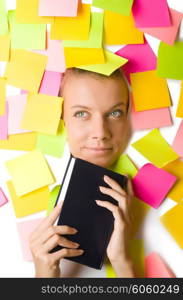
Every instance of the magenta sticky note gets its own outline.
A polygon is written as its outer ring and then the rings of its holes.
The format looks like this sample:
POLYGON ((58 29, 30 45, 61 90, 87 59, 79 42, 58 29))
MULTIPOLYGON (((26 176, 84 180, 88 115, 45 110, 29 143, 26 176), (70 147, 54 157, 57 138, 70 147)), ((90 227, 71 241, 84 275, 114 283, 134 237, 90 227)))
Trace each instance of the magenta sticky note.
POLYGON ((181 122, 174 138, 173 142, 172 147, 175 151, 180 157, 183 157, 183 121, 181 121, 181 122))
POLYGON ((130 82, 130 75, 128 74, 132 73, 141 72, 151 70, 155 70, 157 65, 157 59, 152 49, 148 43, 146 39, 144 39, 144 44, 138 44, 128 45, 119 50, 114 54, 116 54, 125 58, 129 60, 128 61, 122 68, 129 82, 130 82))
POLYGON ((162 259, 160 255, 155 252, 151 252, 145 259, 145 278, 175 278, 175 276, 174 274, 164 260, 162 259))
POLYGON ((39 3, 39 16, 50 16, 69 17, 76 17, 77 15, 78 4, 78 0, 56 0, 52 1, 48 0, 40 0, 39 3))
POLYGON ((148 0, 135 0, 132 9, 133 14, 135 21, 136 26, 139 27, 164 27, 169 26, 172 24, 171 23, 167 1, 168 0, 152 0, 154 1, 148 0))
POLYGON ((165 198, 167 194, 172 187, 176 181, 176 177, 168 172, 157 167, 150 163, 147 163, 141 168, 140 169, 136 175, 132 180, 132 183, 134 191, 135 196, 154 208, 158 208, 161 203, 165 198))
POLYGON ((0 187, 0 206, 2 206, 8 202, 8 200, 2 189, 0 187))
POLYGON ((168 44, 172 45, 176 39, 178 31, 183 15, 182 13, 174 10, 170 8, 170 10, 171 26, 165 27, 144 28, 138 28, 142 31, 168 44))
POLYGON ((0 140, 7 140, 8 138, 8 119, 9 111, 8 102, 6 101, 5 107, 5 111, 4 115, 0 115, 0 140))
POLYGON ((25 261, 31 261, 33 260, 31 250, 30 252, 29 242, 29 238, 30 234, 34 231, 41 222, 43 219, 44 218, 40 218, 38 219, 33 219, 26 221, 21 222, 17 222, 17 227, 20 241, 22 252, 23 257, 25 261))
POLYGON ((62 75, 61 73, 57 72, 49 71, 45 71, 40 85, 39 93, 54 96, 58 96, 60 88, 61 81, 62 75))

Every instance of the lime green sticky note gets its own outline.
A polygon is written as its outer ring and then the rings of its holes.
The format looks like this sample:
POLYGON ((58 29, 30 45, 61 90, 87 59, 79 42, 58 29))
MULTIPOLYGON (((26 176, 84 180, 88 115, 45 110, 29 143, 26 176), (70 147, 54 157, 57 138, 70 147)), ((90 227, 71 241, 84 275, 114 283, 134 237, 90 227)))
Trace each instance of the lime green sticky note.
POLYGON ((6 11, 6 1, 4 0, 0 0, 0 13, 5 13, 6 11))
POLYGON ((46 24, 21 24, 16 22, 16 12, 17 11, 13 10, 8 12, 8 19, 10 24, 11 44, 12 48, 17 49, 45 49, 46 41, 46 24))
POLYGON ((122 15, 126 15, 126 16, 130 15, 131 10, 133 2, 133 0, 93 0, 93 1, 92 5, 103 9, 111 11, 122 14, 122 15))
POLYGON ((7 17, 6 13, 0 12, 0 35, 4 35, 8 33, 8 24, 7 17))
POLYGON ((120 174, 126 174, 130 176, 132 178, 137 174, 138 170, 133 163, 127 154, 122 154, 115 163, 111 166, 111 170, 120 174))
POLYGON ((82 66, 77 66, 77 68, 78 68, 94 72, 103 74, 108 76, 112 73, 117 69, 126 63, 128 60, 111 52, 104 50, 105 59, 105 63, 101 64, 86 65, 82 66))
POLYGON ((63 154, 66 142, 66 131, 64 127, 63 120, 61 120, 58 129, 57 134, 56 136, 52 135, 44 134, 38 134, 37 137, 37 141, 36 148, 41 149, 42 152, 49 155, 57 157, 61 157, 63 154))
POLYGON ((143 155, 156 166, 160 168, 164 166, 170 162, 178 158, 179 157, 174 151, 164 138, 162 136, 157 128, 155 128, 149 133, 131 145, 133 147, 143 155))
POLYGON ((50 195, 48 202, 47 213, 46 215, 48 216, 52 211, 54 208, 57 197, 60 189, 61 185, 58 185, 56 186, 51 190, 50 195))
POLYGON ((103 31, 103 13, 93 12, 91 14, 91 25, 90 29, 89 38, 88 40, 84 40, 68 41, 63 41, 64 48, 65 47, 70 47, 89 48, 100 48, 102 47, 103 31))
POLYGON ((181 41, 176 41, 173 45, 169 45, 165 43, 161 42, 158 51, 158 55, 157 74, 158 76, 167 78, 180 80, 183 79, 183 42, 181 41))

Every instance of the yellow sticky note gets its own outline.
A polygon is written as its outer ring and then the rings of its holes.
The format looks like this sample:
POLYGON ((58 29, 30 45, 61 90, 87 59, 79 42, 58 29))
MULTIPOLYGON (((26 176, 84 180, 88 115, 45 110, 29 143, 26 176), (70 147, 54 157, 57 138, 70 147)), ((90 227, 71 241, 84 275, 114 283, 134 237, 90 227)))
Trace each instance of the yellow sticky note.
POLYGON ((175 240, 180 247, 183 248, 183 236, 182 232, 183 224, 183 201, 180 202, 180 203, 176 205, 165 213, 164 215, 160 217, 160 219, 163 224, 175 240))
POLYGON ((176 153, 162 136, 157 128, 155 128, 146 135, 137 141, 131 144, 132 148, 133 147, 143 155, 151 162, 156 166, 160 168, 164 166, 170 162, 177 159, 179 157, 176 153))
POLYGON ((180 95, 178 105, 176 113, 176 117, 178 117, 183 118, 183 80, 181 84, 181 88, 180 95))
POLYGON ((127 154, 122 154, 118 159, 111 167, 110 169, 120 174, 126 174, 128 175, 132 178, 137 174, 138 170, 133 163, 127 154))
POLYGON ((3 115, 5 112, 5 105, 6 89, 6 80, 4 78, 0 77, 0 115, 3 115))
POLYGON ((167 84, 166 80, 163 78, 161 78, 156 75, 156 71, 145 71, 147 72, 131 73, 130 76, 134 104, 136 112, 137 111, 142 111, 146 110, 162 108, 171 106, 171 101, 167 84))
POLYGON ((32 94, 28 96, 28 97, 23 117, 22 119, 21 128, 38 132, 43 133, 56 135, 60 120, 62 110, 62 106, 63 98, 59 97, 42 94, 32 94))
POLYGON ((4 35, 0 35, 0 61, 7 61, 5 62, 9 61, 9 57, 10 43, 10 35, 8 34, 4 35))
POLYGON ((144 278, 145 274, 145 268, 144 261, 145 255, 144 242, 142 239, 136 238, 134 238, 129 241, 128 252, 129 250, 129 255, 133 264, 134 267, 135 277, 140 278, 144 278))
POLYGON ((48 186, 43 187, 25 195, 21 196, 22 197, 17 196, 16 192, 13 185, 12 181, 8 181, 7 184, 8 188, 11 198, 15 214, 16 217, 19 218, 45 210, 46 210, 48 205, 49 195, 50 194, 48 186))
POLYGON ((183 200, 183 163, 180 159, 173 161, 163 167, 164 170, 176 176, 177 177, 177 181, 175 183, 173 187, 170 191, 167 196, 168 197, 177 202, 179 202, 182 198, 183 200))
POLYGON ((9 135, 7 140, 0 140, 0 149, 18 150, 23 151, 30 151, 35 149, 36 145, 36 141, 37 137, 36 133, 33 132, 29 133, 17 134, 9 135))
POLYGON ((132 44, 143 44, 144 42, 143 33, 136 28, 132 14, 132 13, 128 16, 124 16, 121 14, 115 13, 111 11, 106 10, 104 13, 104 40, 105 44, 110 45, 132 44))
POLYGON ((48 185, 54 183, 55 179, 52 174, 45 158, 40 150, 34 150, 28 153, 6 162, 6 166, 9 172, 12 177, 12 181, 17 195, 20 196, 31 192, 35 190, 48 185))
POLYGON ((47 56, 20 49, 16 49, 11 51, 11 56, 10 61, 7 65, 5 73, 5 77, 7 78, 7 84, 9 84, 25 90, 27 90, 36 93, 39 89, 41 81, 43 76, 47 61, 47 56))
POLYGON ((55 16, 53 25, 51 27, 51 39, 62 40, 87 40, 89 35, 90 23, 90 15, 91 5, 87 4, 82 4, 80 3, 78 7, 78 15, 75 17, 56 17, 55 16))
POLYGON ((33 0, 29 1, 25 0, 16 0, 16 19, 17 23, 39 24, 52 24, 54 20, 54 17, 42 17, 38 15, 39 1, 40 0, 33 0))

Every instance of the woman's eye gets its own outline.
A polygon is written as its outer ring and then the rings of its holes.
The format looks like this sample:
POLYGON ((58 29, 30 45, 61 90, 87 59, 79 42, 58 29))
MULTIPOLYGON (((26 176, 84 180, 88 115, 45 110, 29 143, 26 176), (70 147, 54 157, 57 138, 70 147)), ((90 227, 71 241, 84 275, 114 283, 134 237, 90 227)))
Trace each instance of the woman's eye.
POLYGON ((111 117, 120 117, 121 116, 123 112, 120 110, 116 110, 114 111, 109 114, 113 116, 111 117))
POLYGON ((74 116, 79 118, 84 117, 88 116, 87 115, 87 112, 83 111, 78 111, 80 112, 76 112, 74 115, 74 116))

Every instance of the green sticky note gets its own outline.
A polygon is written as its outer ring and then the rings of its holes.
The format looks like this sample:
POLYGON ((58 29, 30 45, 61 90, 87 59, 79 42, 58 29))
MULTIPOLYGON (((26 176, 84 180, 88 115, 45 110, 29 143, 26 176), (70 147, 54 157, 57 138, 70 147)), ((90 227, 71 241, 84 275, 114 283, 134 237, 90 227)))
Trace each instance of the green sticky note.
POLYGON ((89 48, 100 48, 102 47, 103 31, 103 13, 93 12, 91 14, 91 25, 90 29, 89 38, 88 40, 84 40, 68 41, 63 41, 64 48, 65 47, 70 47, 89 48))
POLYGON ((48 216, 52 211, 54 208, 57 197, 60 189, 61 185, 58 185, 54 187, 50 193, 50 195, 48 203, 47 211, 46 215, 48 216))
POLYGON ((8 33, 9 29, 8 28, 7 16, 6 13, 0 12, 0 35, 4 35, 8 33))
POLYGON ((126 154, 122 154, 115 163, 115 164, 112 165, 110 169, 115 172, 121 174, 126 174, 130 176, 132 178, 137 174, 138 170, 130 159, 128 155, 126 154))
POLYGON ((81 66, 77 66, 77 68, 78 68, 94 72, 103 74, 108 76, 112 73, 117 69, 126 63, 128 60, 122 57, 108 51, 104 50, 105 60, 106 62, 102 64, 87 65, 81 66))
POLYGON ((61 157, 63 154, 66 142, 66 131, 63 124, 63 121, 61 120, 59 125, 57 135, 39 134, 37 136, 37 141, 36 148, 41 150, 44 154, 47 154, 56 157, 61 157))
POLYGON ((100 8, 115 12, 116 13, 123 14, 121 15, 129 16, 131 11, 132 5, 134 0, 93 0, 93 1, 92 5, 100 8))
POLYGON ((180 80, 183 79, 183 42, 179 41, 175 41, 174 45, 169 45, 165 43, 161 42, 158 51, 158 57, 157 72, 158 76, 167 78, 180 80))
POLYGON ((8 19, 10 24, 11 44, 13 49, 35 49, 40 50, 45 49, 46 43, 46 24, 21 24, 16 22, 16 13, 14 9, 13 11, 9 11, 8 15, 8 19))
POLYGON ((6 0, 0 0, 0 13, 6 13, 6 0))

